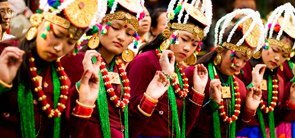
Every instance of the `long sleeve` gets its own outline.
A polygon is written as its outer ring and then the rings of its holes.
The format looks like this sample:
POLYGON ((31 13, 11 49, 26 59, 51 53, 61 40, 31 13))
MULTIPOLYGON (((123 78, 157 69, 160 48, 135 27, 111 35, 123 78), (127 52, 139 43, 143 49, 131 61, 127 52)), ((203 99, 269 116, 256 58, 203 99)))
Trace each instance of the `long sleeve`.
POLYGON ((144 115, 138 110, 138 106, 149 84, 153 78, 154 75, 157 70, 161 70, 159 64, 157 60, 157 57, 153 56, 153 53, 149 52, 148 53, 144 53, 140 55, 131 62, 128 66, 126 70, 130 81, 131 93, 131 97, 129 105, 130 127, 131 138, 132 137, 137 137, 144 129, 150 119, 151 118, 144 115))
POLYGON ((199 117, 199 113, 202 108, 204 97, 205 96, 201 94, 196 92, 192 89, 193 85, 193 77, 194 67, 192 66, 193 67, 188 67, 185 71, 186 76, 188 77, 190 90, 189 93, 188 97, 186 98, 187 104, 187 123, 186 128, 187 136, 191 130, 194 126, 196 122, 198 117, 199 117))

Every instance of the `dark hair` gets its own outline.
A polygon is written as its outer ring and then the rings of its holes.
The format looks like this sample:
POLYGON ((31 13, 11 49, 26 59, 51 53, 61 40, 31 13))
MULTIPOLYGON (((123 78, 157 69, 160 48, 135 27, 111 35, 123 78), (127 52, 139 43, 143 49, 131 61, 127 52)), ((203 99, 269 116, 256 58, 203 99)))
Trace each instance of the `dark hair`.
POLYGON ((19 68, 18 73, 17 71, 16 79, 14 79, 14 82, 13 82, 15 86, 21 83, 23 83, 26 87, 30 88, 32 86, 30 86, 31 84, 26 82, 30 82, 29 69, 29 59, 28 55, 32 53, 33 53, 33 51, 37 49, 35 49, 36 45, 36 39, 31 40, 29 41, 25 39, 24 39, 22 40, 21 41, 19 47, 21 50, 25 51, 25 54, 23 56, 23 61, 20 67, 19 68))
POLYGON ((152 27, 156 28, 158 24, 158 18, 159 18, 161 14, 166 12, 166 9, 162 8, 157 8, 152 12, 151 17, 151 27, 152 27))
POLYGON ((142 49, 139 49, 139 53, 144 52, 151 50, 157 49, 167 38, 164 37, 162 33, 159 33, 161 34, 157 35, 155 39, 148 43, 142 46, 142 49))

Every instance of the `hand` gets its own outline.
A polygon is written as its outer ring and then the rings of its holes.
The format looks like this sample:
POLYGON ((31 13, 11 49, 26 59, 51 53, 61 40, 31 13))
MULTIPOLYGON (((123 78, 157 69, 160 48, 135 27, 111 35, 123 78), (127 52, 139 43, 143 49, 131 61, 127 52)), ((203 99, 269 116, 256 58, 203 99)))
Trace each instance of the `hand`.
POLYGON ((173 52, 169 50, 164 50, 162 53, 162 54, 159 60, 162 71, 163 72, 169 75, 172 75, 174 73, 175 57, 173 52))
POLYGON ((100 68, 101 60, 100 54, 94 50, 90 50, 88 51, 87 51, 82 62, 83 64, 84 69, 84 73, 81 78, 80 82, 79 93, 79 102, 80 102, 87 105, 94 105, 98 95, 99 85, 99 81, 98 73, 100 68), (92 63, 92 57, 96 57, 97 61, 96 63, 92 63))
POLYGON ((253 68, 252 73, 252 82, 254 86, 255 87, 260 88, 260 85, 263 79, 264 71, 265 73, 266 65, 264 64, 258 64, 253 68))
POLYGON ((247 94, 246 99, 246 107, 251 110, 256 110, 258 107, 259 106, 262 95, 262 90, 260 88, 254 87, 252 88, 250 88, 247 94))
POLYGON ((157 71, 154 77, 148 86, 146 92, 148 95, 155 99, 158 99, 160 97, 167 91, 170 84, 168 79, 167 78, 161 71, 157 71))
POLYGON ((293 82, 290 87, 290 94, 289 101, 293 103, 295 103, 295 82, 293 82))
POLYGON ((0 56, 0 80, 8 84, 11 84, 16 75, 19 68, 23 60, 23 56, 25 52, 16 47, 8 47, 4 49, 0 56))
POLYGON ((195 65, 195 66, 193 78, 193 84, 194 88, 197 92, 201 92, 202 94, 205 90, 205 88, 207 84, 208 78, 208 72, 206 68, 203 64, 199 64, 195 65))
POLYGON ((222 100, 221 95, 222 97, 221 93, 222 89, 221 83, 219 79, 213 79, 212 81, 211 79, 210 86, 210 99, 214 100, 215 102, 220 103, 222 100))

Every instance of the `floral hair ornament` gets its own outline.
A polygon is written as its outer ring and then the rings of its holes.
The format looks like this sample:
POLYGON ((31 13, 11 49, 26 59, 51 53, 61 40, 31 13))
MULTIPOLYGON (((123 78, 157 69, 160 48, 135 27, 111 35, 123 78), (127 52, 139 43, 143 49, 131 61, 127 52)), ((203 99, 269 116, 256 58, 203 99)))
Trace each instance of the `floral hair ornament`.
POLYGON ((266 29, 265 30, 266 39, 268 39, 269 46, 272 45, 276 45, 280 47, 284 51, 290 53, 290 57, 291 56, 291 52, 295 47, 295 43, 294 41, 293 46, 291 46, 288 44, 281 41, 280 42, 282 34, 285 33, 290 37, 293 39, 295 39, 295 9, 290 3, 286 3, 278 7, 273 11, 269 17, 265 26, 266 29), (273 35, 275 32, 277 35, 274 39, 273 35))
POLYGON ((215 29, 215 46, 219 46, 220 48, 224 48, 238 52, 244 53, 248 58, 251 58, 254 50, 258 50, 263 46, 264 42, 264 35, 262 32, 264 31, 264 27, 262 22, 260 18, 260 14, 257 12, 251 9, 237 9, 232 12, 224 16, 217 21, 215 29), (238 29, 241 29, 243 34, 242 38, 236 43, 235 44, 231 42, 231 38, 232 38, 234 34, 238 29), (228 36, 225 36, 224 35, 225 29, 234 23, 234 25, 228 36), (238 17, 236 16, 240 16, 239 20, 235 22, 233 22, 235 17, 238 17), (245 41, 248 45, 242 45, 245 41), (227 37, 227 39, 223 38, 227 37), (225 42, 222 40, 226 40, 225 42))

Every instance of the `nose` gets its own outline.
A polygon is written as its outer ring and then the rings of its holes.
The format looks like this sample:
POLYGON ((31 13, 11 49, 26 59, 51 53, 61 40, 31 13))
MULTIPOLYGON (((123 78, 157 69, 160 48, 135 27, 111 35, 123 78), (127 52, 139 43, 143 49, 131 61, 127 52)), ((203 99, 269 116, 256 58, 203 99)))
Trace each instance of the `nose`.
POLYGON ((117 38, 119 42, 123 42, 126 38, 126 34, 124 29, 123 29, 118 33, 117 38))
POLYGON ((57 53, 61 52, 63 47, 63 44, 57 44, 59 45, 55 45, 53 48, 57 53))
POLYGON ((185 52, 189 52, 190 51, 190 47, 192 47, 188 44, 185 44, 183 49, 184 49, 185 52))
POLYGON ((280 59, 279 55, 276 55, 274 58, 275 61, 279 61, 280 59))

